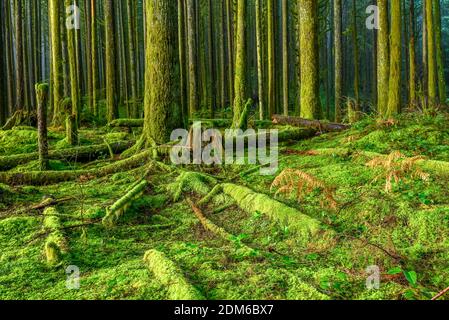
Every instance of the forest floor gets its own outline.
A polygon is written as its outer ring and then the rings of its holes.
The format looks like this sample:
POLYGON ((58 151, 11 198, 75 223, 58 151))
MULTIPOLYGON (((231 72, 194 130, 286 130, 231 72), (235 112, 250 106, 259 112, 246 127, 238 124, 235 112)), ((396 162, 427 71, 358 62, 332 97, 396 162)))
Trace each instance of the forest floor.
MULTIPOLYGON (((308 140, 283 142, 280 148, 280 171, 293 168, 302 178, 294 181, 299 187, 311 184, 302 197, 291 197, 271 189, 276 176, 263 176, 238 165, 221 167, 189 166, 178 168, 155 163, 99 177, 87 173, 72 181, 40 186, 30 185, 0 184, 0 299, 174 299, 194 296, 207 299, 429 299, 449 285, 449 169, 449 115, 428 116, 407 115, 393 122, 379 122, 367 117, 345 132, 324 134, 308 140), (57 228, 66 245, 57 265, 48 265, 45 247, 51 232, 45 224, 44 207, 47 198, 55 200, 55 215, 60 224, 57 228), (248 203, 231 198, 229 191, 212 194, 201 205, 200 200, 219 184, 231 183, 267 195, 256 210, 248 203), (293 219, 277 216, 278 212, 269 212, 271 198, 294 209, 301 217, 306 216, 318 224, 320 231, 309 237, 301 234, 293 219), (106 227, 101 223, 109 207, 135 187, 144 175, 148 185, 131 199, 114 225, 106 227), (67 289, 67 266, 76 266, 80 272, 80 289, 67 289), (367 290, 367 279, 377 268, 380 272, 380 288, 367 290), (385 162, 377 154, 390 155, 385 162)), ((25 154, 37 151, 37 130, 21 126, 9 131, 0 131, 0 160, 15 154, 25 154)), ((85 128, 79 132, 82 146, 137 139, 139 129, 131 133, 122 129, 85 128)), ((104 156, 92 162, 78 163, 73 159, 51 161, 52 171, 85 170, 104 167, 119 160, 105 152, 104 156)), ((67 148, 63 132, 50 131, 50 146, 53 150, 67 148)), ((24 173, 36 171, 39 163, 34 160, 10 169, 7 173, 24 173)), ((283 189, 294 192, 295 184, 283 189)))

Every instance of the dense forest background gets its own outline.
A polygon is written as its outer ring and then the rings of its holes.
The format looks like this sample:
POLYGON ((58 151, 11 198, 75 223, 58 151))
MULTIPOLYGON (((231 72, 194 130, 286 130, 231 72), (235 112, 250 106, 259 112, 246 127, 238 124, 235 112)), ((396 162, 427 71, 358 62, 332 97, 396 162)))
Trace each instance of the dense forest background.
MULTIPOLYGON (((71 96, 71 90, 77 90, 81 105, 77 108, 88 117, 111 120, 119 117, 134 118, 142 117, 145 67, 145 13, 143 1, 92 1, 1 0, 1 55, 0 60, 1 76, 0 125, 17 110, 36 110, 35 83, 48 81, 52 92, 50 101, 53 124, 57 126, 62 120, 59 100, 71 96), (70 5, 79 6, 80 30, 72 31, 64 27, 78 13, 72 9, 66 12, 70 5)), ((386 27, 379 30, 368 29, 366 24, 373 13, 366 10, 374 1, 333 1, 250 0, 241 2, 246 6, 244 13, 244 99, 253 98, 261 119, 277 114, 299 115, 301 108, 301 81, 306 82, 309 76, 319 81, 320 117, 340 121, 349 103, 354 109, 367 112, 381 110, 383 106, 378 107, 378 97, 388 97, 388 87, 382 85, 381 76, 386 74, 391 56, 388 52, 389 40, 396 17, 380 14, 381 26, 386 17, 386 27), (312 3, 312 25, 305 30, 304 39, 300 37, 300 3, 312 3), (316 59, 307 56, 307 49, 301 50, 300 39, 317 44, 319 55, 316 59), (301 53, 304 57, 304 75, 301 79, 301 53), (310 75, 315 69, 308 68, 313 64, 318 74, 310 75), (313 30, 315 20, 317 30, 313 30)), ((210 116, 214 113, 229 109, 234 105, 238 44, 238 1, 178 0, 177 16, 179 41, 182 106, 192 114, 202 112, 210 116)), ((433 10, 432 19, 427 25, 424 1, 400 0, 400 52, 401 108, 411 104, 421 104, 422 98, 428 96, 428 74, 439 79, 430 82, 440 88, 439 99, 445 101, 449 74, 449 47, 445 39, 449 39, 449 1, 431 1, 433 10)), ((382 6, 390 1, 379 1, 382 6)))

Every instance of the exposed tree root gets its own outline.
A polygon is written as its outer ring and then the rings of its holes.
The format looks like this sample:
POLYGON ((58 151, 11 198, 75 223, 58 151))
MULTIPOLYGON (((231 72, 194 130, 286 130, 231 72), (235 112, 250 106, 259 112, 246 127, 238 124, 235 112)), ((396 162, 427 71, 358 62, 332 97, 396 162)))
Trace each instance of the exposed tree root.
POLYGON ((35 112, 30 112, 22 110, 18 110, 10 117, 6 123, 1 129, 2 130, 10 130, 15 127, 18 126, 31 126, 35 127, 37 124, 37 116, 35 112))
POLYGON ((208 203, 217 195, 223 191, 221 185, 216 185, 209 194, 208 194, 202 199, 197 203, 199 204, 197 205, 202 206, 208 203))
POLYGON ((181 270, 162 252, 155 250, 150 250, 145 253, 144 261, 149 269, 158 281, 167 288, 168 294, 170 300, 204 300, 204 298, 198 291, 198 290, 191 285, 182 274, 181 270))
POLYGON ((288 125, 295 126, 312 128, 320 132, 335 132, 347 130, 351 127, 343 124, 322 122, 317 120, 309 120, 296 117, 283 116, 279 115, 273 115, 273 124, 282 125, 288 125))
POLYGON ((46 240, 45 245, 45 251, 47 262, 51 265, 56 265, 62 260, 62 255, 68 252, 68 244, 66 240, 62 231, 62 226, 56 209, 52 207, 44 210, 44 226, 46 230, 49 234, 46 240))
POLYGON ((152 161, 152 155, 151 151, 146 151, 124 160, 118 161, 112 164, 99 168, 87 170, 59 171, 45 171, 39 172, 39 171, 20 173, 0 172, 0 183, 11 185, 34 185, 36 186, 53 184, 75 180, 79 178, 90 179, 103 177, 112 174, 125 171, 145 165, 150 161, 152 161))
POLYGON ((194 192, 201 195, 205 195, 210 192, 210 188, 208 184, 214 185, 218 182, 210 176, 196 172, 185 171, 180 174, 176 181, 172 183, 167 186, 167 190, 173 195, 173 199, 176 203, 180 199, 183 193, 188 192, 194 192))
MULTIPOLYGON (((48 158, 52 160, 61 160, 81 162, 89 162, 95 160, 100 157, 105 155, 109 155, 111 151, 115 154, 120 153, 129 148, 134 142, 132 141, 123 141, 109 144, 105 143, 105 144, 98 145, 82 146, 73 148, 58 150, 50 150, 48 158)), ((31 161, 39 159, 39 152, 32 152, 34 153, 20 154, 0 157, 0 170, 9 170, 19 165, 25 164, 31 161)))
MULTIPOLYGON (((224 240, 233 243, 235 242, 236 237, 230 234, 225 230, 215 224, 205 217, 201 209, 196 206, 191 199, 187 198, 187 202, 191 207, 196 216, 201 223, 205 229, 218 236, 224 240)), ((258 252, 255 250, 245 245, 246 244, 239 243, 240 248, 237 249, 242 255, 255 257, 258 256, 258 252)))
MULTIPOLYGON (((319 221, 308 216, 264 194, 257 193, 248 188, 230 183, 222 184, 224 193, 228 195, 234 199, 240 208, 249 213, 253 213, 257 211, 282 224, 289 227, 294 231, 296 231, 304 243, 308 242, 311 238, 323 232, 323 226, 319 221)), ((330 236, 334 233, 328 230, 326 233, 330 236)))
POLYGON ((136 185, 121 198, 110 207, 107 209, 107 213, 102 222, 104 226, 109 227, 113 227, 117 222, 120 217, 125 214, 134 201, 138 199, 145 191, 148 186, 148 182, 146 180, 142 180, 136 185))

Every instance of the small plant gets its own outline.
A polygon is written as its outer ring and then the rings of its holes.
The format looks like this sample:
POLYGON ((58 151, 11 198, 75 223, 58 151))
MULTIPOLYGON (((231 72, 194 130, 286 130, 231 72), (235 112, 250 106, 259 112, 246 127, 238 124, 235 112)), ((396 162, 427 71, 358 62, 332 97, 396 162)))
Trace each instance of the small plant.
MULTIPOLYGON (((286 169, 273 181, 271 188, 272 190, 277 189, 276 195, 281 194, 291 195, 295 192, 298 201, 302 200, 306 193, 310 193, 318 189, 324 197, 328 207, 334 210, 338 208, 338 203, 335 199, 335 192, 334 188, 328 186, 323 182, 312 175, 299 170, 290 169, 286 169)), ((322 206, 325 206, 322 201, 322 206)))
POLYGON ((377 157, 368 162, 367 166, 371 168, 381 168, 383 172, 379 176, 374 179, 377 180, 383 177, 386 181, 385 186, 385 191, 388 193, 392 191, 393 187, 393 182, 398 183, 407 177, 414 178, 419 178, 426 182, 429 178, 429 175, 421 170, 417 165, 418 162, 424 159, 425 157, 419 156, 408 158, 399 151, 393 151, 390 155, 377 157))

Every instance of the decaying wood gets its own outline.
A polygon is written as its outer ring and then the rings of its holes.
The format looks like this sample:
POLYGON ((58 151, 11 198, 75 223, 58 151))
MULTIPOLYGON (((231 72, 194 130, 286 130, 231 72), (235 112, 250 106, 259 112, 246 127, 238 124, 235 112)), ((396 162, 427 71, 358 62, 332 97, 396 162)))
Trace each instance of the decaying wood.
MULTIPOLYGON (((82 162, 89 162, 97 159, 105 155, 109 155, 111 149, 114 154, 118 154, 129 148, 135 141, 123 141, 121 142, 113 142, 115 143, 97 145, 83 146, 72 148, 57 150, 51 150, 48 155, 48 159, 53 160, 60 160, 82 162)), ((23 164, 39 159, 39 152, 31 152, 33 153, 20 154, 8 156, 0 156, 0 170, 9 170, 23 164)))
POLYGON ((273 124, 280 125, 288 125, 295 126, 312 128, 320 132, 335 132, 342 131, 346 130, 350 128, 350 126, 342 124, 334 123, 330 123, 324 122, 317 120, 309 120, 297 117, 274 115, 272 118, 273 124))

